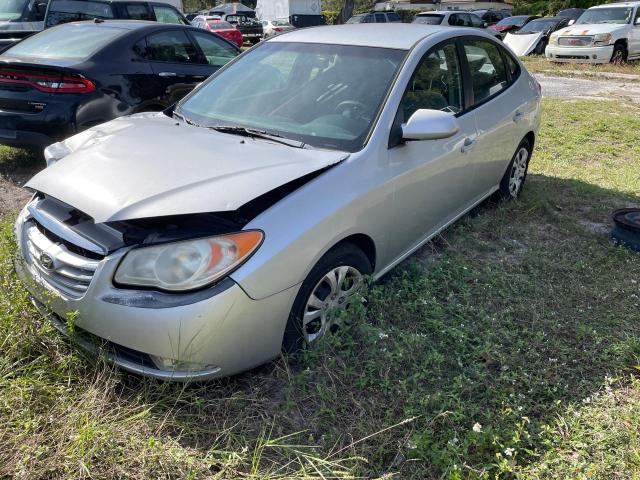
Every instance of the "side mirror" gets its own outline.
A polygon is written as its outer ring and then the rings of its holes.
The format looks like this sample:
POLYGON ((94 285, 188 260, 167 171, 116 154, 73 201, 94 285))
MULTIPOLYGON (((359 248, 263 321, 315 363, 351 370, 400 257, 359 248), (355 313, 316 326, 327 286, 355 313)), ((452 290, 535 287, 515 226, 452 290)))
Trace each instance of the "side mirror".
POLYGON ((572 19, 570 19, 568 23, 568 26, 573 26, 571 25, 575 24, 576 20, 572 19))
POLYGON ((448 138, 454 135, 461 129, 456 117, 452 113, 435 110, 420 109, 413 114, 406 123, 401 126, 402 130, 402 138, 405 140, 432 140, 448 138))
POLYGON ((483 22, 482 26, 484 27, 482 28, 488 28, 489 25, 488 22, 484 21, 486 22, 483 22))
POLYGON ((638 17, 637 19, 636 17, 635 24, 636 25, 640 25, 640 17, 638 17))

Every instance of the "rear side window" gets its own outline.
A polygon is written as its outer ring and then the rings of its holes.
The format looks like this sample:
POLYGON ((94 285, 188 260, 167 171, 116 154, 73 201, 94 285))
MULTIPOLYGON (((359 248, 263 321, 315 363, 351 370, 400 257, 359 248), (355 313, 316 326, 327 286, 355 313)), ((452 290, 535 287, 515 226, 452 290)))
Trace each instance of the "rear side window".
POLYGON ((24 40, 8 50, 7 54, 16 56, 55 59, 62 59, 83 60, 88 58, 120 35, 125 34, 128 30, 101 25, 82 24, 63 26, 45 30, 24 40))
POLYGON ((157 21, 161 23, 174 24, 185 24, 180 16, 177 11, 170 7, 164 6, 153 5, 153 10, 157 21))
POLYGON ((211 65, 221 67, 227 63, 236 56, 236 51, 227 43, 213 36, 197 32, 191 32, 196 42, 202 51, 208 64, 211 65))
POLYGON ((184 32, 180 30, 173 30, 152 35, 147 38, 147 58, 152 61, 176 63, 198 63, 198 55, 195 47, 189 40, 184 32))
POLYGON ((508 85, 508 81, 506 69, 498 46, 488 41, 487 40, 465 40, 464 45, 464 49, 469 67, 472 83, 474 98, 474 104, 477 104, 505 89, 508 85))
POLYGON ((134 4, 125 4, 124 7, 128 19, 137 20, 153 20, 150 11, 145 3, 138 3, 134 4))
POLYGON ((384 13, 376 13, 375 15, 375 19, 376 23, 385 23, 387 22, 386 17, 384 13))
POLYGON ((91 20, 96 18, 105 19, 110 19, 114 18, 113 10, 109 3, 92 1, 78 0, 51 0, 45 22, 45 27, 51 27, 63 23, 86 20, 91 20))
POLYGON ((520 74, 520 68, 518 63, 513 57, 513 56, 504 49, 502 49, 503 56, 505 59, 507 68, 510 74, 512 83, 518 78, 520 74))

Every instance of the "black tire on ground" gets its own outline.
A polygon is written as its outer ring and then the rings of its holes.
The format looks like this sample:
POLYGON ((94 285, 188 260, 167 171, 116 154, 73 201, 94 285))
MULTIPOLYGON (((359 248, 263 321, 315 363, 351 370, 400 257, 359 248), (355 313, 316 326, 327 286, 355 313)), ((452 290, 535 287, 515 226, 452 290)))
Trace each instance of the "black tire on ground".
POLYGON ((303 283, 297 295, 291 310, 284 334, 282 347, 284 352, 291 354, 296 354, 305 348, 307 344, 304 338, 302 330, 302 318, 308 301, 316 286, 325 275, 336 267, 349 266, 354 268, 363 275, 371 275, 372 269, 370 261, 364 252, 356 246, 350 243, 342 243, 335 247, 324 255, 313 268, 303 283))
POLYGON ((640 252, 640 234, 623 228, 615 225, 611 233, 612 238, 616 244, 624 246, 636 252, 640 252))
POLYGON ((640 208, 625 208, 617 210, 613 213, 614 227, 611 233, 612 238, 616 243, 627 247, 635 251, 640 252, 640 208))
POLYGON ((615 64, 626 63, 628 56, 628 52, 624 44, 618 43, 614 45, 614 50, 610 61, 615 64))
POLYGON ((528 167, 532 152, 532 149, 528 140, 524 139, 518 147, 500 183, 498 194, 501 199, 506 200, 510 200, 518 198, 523 188, 528 172, 528 167), (520 170, 517 169, 518 165, 519 155, 522 155, 526 149, 526 163, 523 170, 520 164, 520 170), (522 176, 521 180, 515 189, 512 183, 512 176, 522 176))

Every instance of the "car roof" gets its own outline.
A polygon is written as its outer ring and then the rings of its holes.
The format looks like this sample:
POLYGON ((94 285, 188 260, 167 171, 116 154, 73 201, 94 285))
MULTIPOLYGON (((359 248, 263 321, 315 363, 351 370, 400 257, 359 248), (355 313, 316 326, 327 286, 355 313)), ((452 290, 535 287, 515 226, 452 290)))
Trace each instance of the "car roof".
POLYGON ((631 7, 640 6, 640 1, 635 1, 633 2, 618 2, 607 4, 600 5, 589 8, 591 9, 595 9, 611 7, 631 7))
POLYGON ((162 23, 154 21, 134 20, 104 20, 100 19, 99 21, 94 20, 90 20, 74 22, 70 22, 57 25, 52 28, 67 28, 68 26, 93 24, 98 27, 103 28, 115 28, 132 31, 143 29, 148 29, 152 30, 169 27, 176 27, 180 28, 184 27, 189 28, 189 26, 183 25, 162 23))
POLYGON ((451 27, 445 27, 415 24, 393 23, 383 23, 379 24, 351 24, 315 27, 295 30, 277 36, 269 40, 269 42, 290 42, 347 45, 397 49, 410 49, 419 41, 431 35, 444 31, 452 33, 456 30, 451 27))

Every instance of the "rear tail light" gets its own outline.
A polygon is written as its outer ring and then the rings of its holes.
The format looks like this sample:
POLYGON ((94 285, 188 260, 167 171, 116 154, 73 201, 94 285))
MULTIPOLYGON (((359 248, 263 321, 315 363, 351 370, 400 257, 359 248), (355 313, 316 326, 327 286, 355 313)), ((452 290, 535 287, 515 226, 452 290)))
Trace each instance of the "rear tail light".
POLYGON ((282 32, 283 30, 283 29, 279 27, 276 27, 272 29, 276 32, 282 32))
POLYGON ((0 70, 0 83, 24 84, 46 93, 86 93, 94 91, 96 88, 92 82, 82 77, 78 76, 47 74, 11 71, 0 70))

